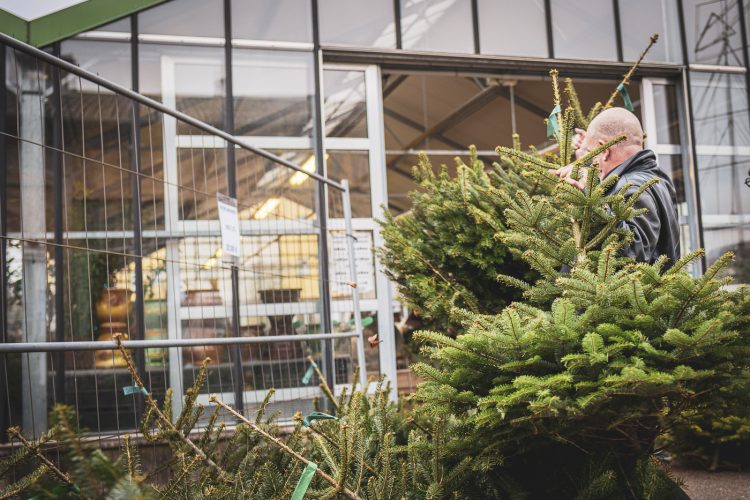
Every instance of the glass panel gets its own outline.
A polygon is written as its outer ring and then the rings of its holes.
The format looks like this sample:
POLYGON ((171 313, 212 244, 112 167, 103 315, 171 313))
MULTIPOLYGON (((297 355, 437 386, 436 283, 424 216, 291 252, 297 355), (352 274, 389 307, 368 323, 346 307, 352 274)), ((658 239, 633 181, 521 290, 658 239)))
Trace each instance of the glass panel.
POLYGON ((660 144, 680 144, 680 136, 679 119, 676 87, 672 84, 667 85, 653 84, 653 93, 656 122, 656 134, 655 143, 660 144))
POLYGON ((474 53, 471 2, 465 0, 401 0, 401 23, 403 47, 406 49, 469 53, 474 53))
POLYGON ((131 20, 130 16, 129 16, 116 21, 93 29, 92 31, 101 31, 123 33, 131 33, 131 20))
POLYGON ((325 94, 324 101, 326 132, 326 137, 367 137, 366 89, 364 71, 350 71, 324 70, 324 90, 325 94))
MULTIPOLYGON (((329 151, 326 164, 328 177, 335 180, 347 179, 349 181, 352 212, 353 217, 372 217, 370 179, 369 152, 365 151, 329 151)), ((329 197, 329 215, 333 218, 343 217, 343 209, 338 202, 334 203, 334 198, 340 198, 339 193, 332 193, 329 197)))
POLYGON ((480 44, 482 54, 494 54, 518 56, 548 57, 547 37, 544 0, 526 0, 522 2, 510 0, 478 0, 480 44), (513 21, 501 25, 498 21, 512 14, 513 21))
MULTIPOLYGON (((316 218, 315 201, 317 183, 307 175, 243 150, 237 150, 237 188, 239 204, 238 208, 240 220, 268 221, 275 230, 283 230, 285 222, 294 221, 295 225, 304 227, 313 232, 316 218)), ((275 154, 302 167, 305 171, 315 172, 316 168, 314 156, 311 151, 303 150, 301 151, 271 151, 275 154)))
POLYGON ((318 3, 321 43, 327 43, 355 45, 384 48, 396 48, 396 38, 393 5, 393 1, 381 2, 374 2, 370 0, 326 0, 318 3))
POLYGON ((199 37, 211 37, 224 38, 223 5, 223 0, 180 0, 165 3, 138 14, 139 34, 177 35, 199 37))
POLYGON ((717 0, 708 2, 704 0, 683 0, 684 19, 688 57, 690 63, 698 63, 719 65, 742 66, 741 32, 739 24, 738 3, 734 0, 717 0))
POLYGON ((744 75, 720 73, 703 73, 691 72, 691 78, 692 96, 696 145, 727 145, 731 146, 750 145, 750 124, 744 75))
MULTIPOLYGON (((140 70, 140 92, 162 102, 166 92, 173 93, 177 109, 218 128, 224 129, 224 49, 217 47, 198 47, 144 44, 140 46, 139 62, 140 70), (174 88, 165 88, 162 81, 163 74, 171 69, 174 88)), ((183 122, 177 121, 178 134, 188 134, 188 128, 183 122)), ((198 129, 192 128, 192 133, 202 134, 198 129)))
POLYGON ((659 35, 658 43, 652 47, 644 60, 649 61, 682 63, 681 41, 676 0, 626 0, 619 3, 623 51, 624 61, 635 61, 646 46, 651 35, 655 33, 659 35))
POLYGON ((307 0, 232 0, 231 9, 233 38, 238 39, 302 42, 312 42, 311 14, 311 2, 307 0))
POLYGON ((312 53, 250 50, 234 49, 233 54, 233 75, 235 130, 236 135, 246 135, 308 137, 312 136, 313 122, 312 118, 314 89, 313 58, 312 53))
POLYGON ((679 211, 679 215, 688 215, 687 210, 685 190, 685 178, 683 168, 682 156, 678 154, 676 155, 658 155, 658 165, 663 172, 667 173, 672 181, 675 188, 679 211))
POLYGON ((733 251, 736 255, 731 271, 736 275, 736 281, 743 283, 750 283, 750 217, 750 197, 744 182, 750 166, 750 157, 742 156, 699 156, 698 160, 701 206, 703 217, 704 240, 706 247, 707 262, 710 264, 726 251, 733 251))
POLYGON ((617 56, 614 23, 613 3, 608 1, 594 0, 551 0, 553 27, 554 52, 555 58, 583 59, 616 60, 617 56))
POLYGON ((216 196, 217 192, 226 193, 228 185, 226 163, 226 148, 195 148, 179 148, 177 152, 178 192, 178 203, 179 219, 184 220, 218 220, 218 212, 216 196))
MULTIPOLYGON (((60 44, 60 57, 84 69, 114 82, 127 88, 132 88, 130 42, 113 42, 78 40, 66 40, 60 44)), ((97 86, 85 80, 80 80, 81 86, 93 93, 97 93, 97 86)), ((79 79, 75 77, 75 85, 79 85, 79 79)))

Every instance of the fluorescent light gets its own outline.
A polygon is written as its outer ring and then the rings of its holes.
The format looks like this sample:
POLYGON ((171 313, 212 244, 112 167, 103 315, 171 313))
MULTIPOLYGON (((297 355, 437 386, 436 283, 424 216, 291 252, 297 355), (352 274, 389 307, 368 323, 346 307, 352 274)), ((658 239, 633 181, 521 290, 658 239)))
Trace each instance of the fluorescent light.
POLYGON ((281 200, 280 198, 273 197, 264 201, 260 206, 253 216, 254 219, 259 220, 264 219, 269 216, 274 209, 280 204, 281 200))
POLYGON ((297 171, 291 176, 289 180, 289 184, 293 186, 298 186, 302 184, 310 177, 306 174, 315 172, 316 168, 315 155, 310 155, 301 166, 303 171, 297 171))
MULTIPOLYGON (((302 163, 301 168, 305 172, 297 171, 291 176, 289 180, 289 184, 293 186, 298 186, 302 184, 311 177, 305 173, 314 173, 316 170, 316 164, 315 157, 316 156, 312 155, 306 159, 304 163, 302 163)), ((329 158, 329 154, 326 153, 325 158, 326 162, 329 158)))

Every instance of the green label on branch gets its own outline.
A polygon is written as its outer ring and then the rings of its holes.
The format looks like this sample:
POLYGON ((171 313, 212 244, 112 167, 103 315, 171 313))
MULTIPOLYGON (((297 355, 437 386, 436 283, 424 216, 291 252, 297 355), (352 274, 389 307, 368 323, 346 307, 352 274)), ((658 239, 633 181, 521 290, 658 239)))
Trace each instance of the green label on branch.
POLYGON ((317 366, 315 362, 311 360, 309 366, 304 375, 302 379, 302 384, 307 385, 311 380, 314 373, 314 370, 317 366))
POLYGON ((136 385, 132 385, 134 386, 129 386, 123 387, 123 391, 124 395, 129 395, 137 393, 142 393, 140 394, 146 395, 148 394, 147 390, 143 387, 140 387, 136 385))
POLYGON ((617 87, 618 92, 621 94, 623 101, 624 106, 629 112, 634 112, 634 107, 628 91, 626 86, 621 82, 617 87))
POLYGON ((555 136, 559 143, 559 131, 558 114, 562 111, 559 104, 554 107, 549 116, 547 123, 547 137, 555 136))
POLYGON ((303 420, 303 426, 309 427, 310 423, 315 420, 337 420, 338 417, 321 412, 315 411, 306 416, 303 420))
POLYGON ((308 489, 317 469, 317 463, 309 462, 303 471, 296 486, 294 491, 291 496, 291 500, 302 500, 305 494, 308 489))

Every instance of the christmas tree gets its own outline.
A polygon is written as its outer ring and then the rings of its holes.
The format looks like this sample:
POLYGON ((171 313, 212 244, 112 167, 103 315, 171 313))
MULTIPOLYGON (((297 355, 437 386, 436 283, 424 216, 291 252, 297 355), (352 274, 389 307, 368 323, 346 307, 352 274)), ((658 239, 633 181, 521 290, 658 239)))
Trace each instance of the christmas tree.
MULTIPOLYGON (((557 72, 553 71, 553 123, 559 152, 542 156, 512 148, 497 148, 502 162, 494 168, 508 175, 499 179, 523 176, 534 185, 552 186, 548 189, 529 191, 512 182, 478 190, 484 206, 504 207, 502 224, 496 221, 494 212, 475 205, 471 212, 497 233, 493 236, 521 256, 540 275, 536 281, 523 281, 509 275, 499 279, 522 290, 525 300, 514 303, 496 315, 456 307, 450 312, 463 326, 456 339, 439 332, 419 332, 431 363, 419 363, 414 369, 424 382, 416 393, 424 414, 436 416, 452 415, 462 424, 465 435, 460 451, 473 457, 476 471, 491 471, 501 492, 532 497, 629 498, 669 498, 678 493, 676 483, 653 456, 657 438, 678 423, 686 413, 706 407, 721 387, 747 376, 749 332, 736 330, 735 296, 724 287, 731 279, 718 277, 733 259, 729 254, 718 259, 701 277, 693 277, 685 270, 701 253, 695 252, 672 264, 664 257, 651 264, 637 263, 621 255, 633 236, 621 223, 643 214, 636 200, 656 179, 634 190, 629 186, 611 194, 615 177, 599 178, 597 164, 588 166, 592 159, 624 138, 618 137, 574 161, 571 145, 574 127, 584 127, 600 111, 612 106, 619 92, 584 115, 571 81, 561 93, 557 72), (584 181, 583 190, 555 178, 548 171, 572 164, 574 178, 584 181)), ((628 86, 632 69, 617 88, 628 86)))

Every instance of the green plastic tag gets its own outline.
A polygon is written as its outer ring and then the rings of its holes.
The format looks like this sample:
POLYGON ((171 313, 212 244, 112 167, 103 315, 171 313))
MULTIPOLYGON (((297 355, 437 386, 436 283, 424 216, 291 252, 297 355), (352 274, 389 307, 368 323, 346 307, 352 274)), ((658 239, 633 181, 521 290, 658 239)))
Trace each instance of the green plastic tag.
POLYGON ((558 115, 561 111, 560 105, 555 105, 549 116, 547 124, 547 137, 555 136, 559 143, 559 132, 558 115))
MULTIPOLYGON (((364 327, 370 326, 374 322, 374 318, 370 316, 362 318, 361 325, 364 327)), ((355 324, 355 320, 351 319, 346 323, 352 326, 356 325, 355 324)))
POLYGON ((291 500, 302 500, 305 494, 308 489, 317 469, 317 464, 310 462, 306 466, 301 475, 293 493, 292 492, 291 500))
POLYGON ((141 393, 141 394, 145 395, 149 394, 145 388, 137 386, 138 385, 132 385, 134 386, 129 386, 123 387, 123 391, 124 395, 129 395, 137 393, 141 393))
POLYGON ((623 101, 624 106, 629 112, 634 112, 634 108, 633 104, 626 86, 625 87, 622 82, 617 86, 617 91, 621 94, 623 101))
POLYGON ((307 415, 303 420, 303 425, 307 427, 312 421, 317 420, 336 420, 339 418, 322 412, 315 411, 307 415))
POLYGON ((315 362, 311 360, 310 364, 304 375, 302 379, 302 384, 307 385, 311 380, 314 373, 314 370, 317 366, 315 362))

